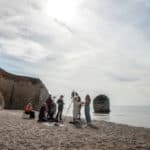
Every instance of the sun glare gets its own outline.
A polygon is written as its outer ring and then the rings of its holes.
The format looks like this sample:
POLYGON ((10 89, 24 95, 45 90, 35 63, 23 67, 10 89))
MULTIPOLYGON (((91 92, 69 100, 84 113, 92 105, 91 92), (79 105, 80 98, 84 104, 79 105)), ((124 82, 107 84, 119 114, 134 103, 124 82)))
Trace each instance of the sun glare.
POLYGON ((82 0, 73 0, 75 1, 69 0, 48 0, 46 5, 44 9, 47 15, 50 17, 63 21, 67 22, 72 21, 75 16, 77 13, 78 8, 81 1, 82 0))

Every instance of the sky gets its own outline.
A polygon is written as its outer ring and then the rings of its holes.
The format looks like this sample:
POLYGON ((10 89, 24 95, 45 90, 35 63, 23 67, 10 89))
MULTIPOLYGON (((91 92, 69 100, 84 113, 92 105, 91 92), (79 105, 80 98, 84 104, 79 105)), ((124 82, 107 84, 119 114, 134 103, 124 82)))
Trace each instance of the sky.
POLYGON ((7 71, 12 73, 40 78, 46 86, 52 95, 57 95, 64 94, 68 100, 72 90, 78 91, 84 101, 85 94, 90 94, 92 99, 100 94, 106 94, 110 99, 111 105, 150 105, 150 27, 150 0, 128 0, 124 1, 118 0, 77 0, 75 1, 67 0, 0 0, 0 66, 7 71))

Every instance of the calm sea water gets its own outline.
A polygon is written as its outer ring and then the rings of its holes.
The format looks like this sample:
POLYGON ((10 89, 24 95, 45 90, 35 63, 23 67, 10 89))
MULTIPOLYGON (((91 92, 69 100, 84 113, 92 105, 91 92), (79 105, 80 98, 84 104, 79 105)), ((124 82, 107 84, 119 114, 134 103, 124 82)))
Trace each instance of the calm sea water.
POLYGON ((150 106, 112 106, 111 109, 111 113, 109 115, 99 114, 93 114, 93 118, 97 120, 105 120, 105 121, 118 123, 132 125, 132 126, 145 127, 150 128, 150 106))
MULTIPOLYGON (((111 110, 110 114, 97 114, 93 113, 93 110, 91 106, 91 109, 92 119, 97 120, 103 120, 105 121, 118 123, 125 124, 133 126, 142 127, 150 128, 150 106, 111 106, 111 110)), ((68 116, 72 116, 72 108, 71 106, 69 110, 68 111, 66 107, 66 112, 68 116)), ((82 116, 84 119, 84 108, 82 108, 82 116)))

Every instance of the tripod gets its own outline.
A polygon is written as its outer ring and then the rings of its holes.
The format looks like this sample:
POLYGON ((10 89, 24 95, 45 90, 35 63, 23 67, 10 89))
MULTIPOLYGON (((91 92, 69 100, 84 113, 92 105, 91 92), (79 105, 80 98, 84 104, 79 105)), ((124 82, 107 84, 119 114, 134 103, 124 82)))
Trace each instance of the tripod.
POLYGON ((72 100, 68 107, 66 111, 66 112, 63 122, 64 122, 70 109, 73 102, 72 100))

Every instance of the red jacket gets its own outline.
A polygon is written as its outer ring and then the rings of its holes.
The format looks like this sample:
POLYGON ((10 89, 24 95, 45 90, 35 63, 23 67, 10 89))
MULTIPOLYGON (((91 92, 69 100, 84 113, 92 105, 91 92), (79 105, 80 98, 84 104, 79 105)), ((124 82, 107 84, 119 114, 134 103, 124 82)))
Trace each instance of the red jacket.
POLYGON ((24 109, 26 113, 27 112, 33 111, 32 110, 32 106, 30 105, 26 105, 24 109))
POLYGON ((46 99, 46 103, 49 110, 51 107, 52 101, 51 97, 48 97, 47 101, 46 99))

